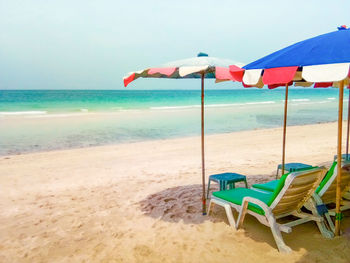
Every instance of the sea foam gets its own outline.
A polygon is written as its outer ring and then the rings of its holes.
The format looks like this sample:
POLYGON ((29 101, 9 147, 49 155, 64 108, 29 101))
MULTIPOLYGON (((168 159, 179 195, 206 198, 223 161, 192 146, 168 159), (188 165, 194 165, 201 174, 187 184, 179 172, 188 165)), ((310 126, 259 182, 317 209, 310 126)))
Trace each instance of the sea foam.
MULTIPOLYGON (((269 104, 273 104, 276 102, 274 101, 263 101, 261 102, 248 102, 244 103, 218 104, 206 104, 205 107, 208 108, 230 107, 249 105, 269 104)), ((151 107, 148 109, 155 110, 171 110, 184 109, 199 108, 202 106, 198 104, 199 105, 195 105, 177 106, 167 106, 151 107)))
POLYGON ((47 114, 47 111, 8 111, 4 112, 0 112, 0 115, 40 115, 47 114))
POLYGON ((198 108, 202 105, 189 105, 187 106, 164 106, 154 107, 150 107, 151 110, 162 110, 177 109, 187 109, 194 108, 198 108))
POLYGON ((310 101, 310 99, 291 99, 292 102, 305 102, 310 101))

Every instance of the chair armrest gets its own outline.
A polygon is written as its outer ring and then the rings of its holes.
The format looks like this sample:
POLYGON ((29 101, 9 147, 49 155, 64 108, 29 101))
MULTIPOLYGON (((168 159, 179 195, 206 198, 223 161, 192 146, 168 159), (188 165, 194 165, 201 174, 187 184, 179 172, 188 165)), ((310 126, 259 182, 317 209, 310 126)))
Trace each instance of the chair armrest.
POLYGON ((271 210, 269 206, 265 203, 258 199, 252 197, 246 196, 248 197, 244 197, 242 203, 242 208, 246 202, 251 203, 257 205, 262 208, 265 212, 266 214, 266 212, 271 213, 271 210))
POLYGON ((272 214, 271 210, 265 203, 258 199, 251 197, 248 196, 243 198, 241 207, 239 213, 238 220, 236 224, 236 229, 238 229, 242 227, 245 216, 247 212, 249 203, 254 204, 262 208, 266 215, 270 216, 272 214))

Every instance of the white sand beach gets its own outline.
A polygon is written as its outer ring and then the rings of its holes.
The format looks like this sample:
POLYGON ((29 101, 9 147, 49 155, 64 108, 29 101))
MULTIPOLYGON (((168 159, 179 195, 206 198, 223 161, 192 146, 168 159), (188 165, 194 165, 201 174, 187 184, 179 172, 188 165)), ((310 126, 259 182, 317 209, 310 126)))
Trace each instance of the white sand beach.
MULTIPOLYGON (((174 139, 37 153, 0 157, 0 262, 203 262, 285 262, 350 262, 350 213, 342 222, 343 235, 332 240, 324 239, 313 222, 295 227, 291 234, 283 234, 286 243, 294 251, 287 255, 278 252, 269 228, 260 224, 254 217, 247 216, 243 230, 236 231, 229 226, 223 209, 217 206, 211 216, 201 216, 200 137, 174 139)), ((248 185, 273 179, 277 164, 281 161, 282 129, 276 128, 206 136, 206 160, 207 174, 232 171, 247 175, 248 185)), ((317 165, 329 165, 336 151, 337 135, 337 123, 287 127, 286 162, 302 162, 317 165)))

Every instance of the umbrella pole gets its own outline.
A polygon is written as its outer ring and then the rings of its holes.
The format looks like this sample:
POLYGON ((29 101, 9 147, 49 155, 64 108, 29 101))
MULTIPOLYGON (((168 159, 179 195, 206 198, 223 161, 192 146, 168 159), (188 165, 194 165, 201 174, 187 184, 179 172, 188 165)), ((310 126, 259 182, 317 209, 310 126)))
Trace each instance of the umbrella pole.
POLYGON ((350 121, 350 88, 349 90, 348 105, 348 109, 347 124, 347 133, 346 148, 346 160, 348 160, 349 148, 349 137, 350 121))
POLYGON ((202 214, 205 215, 206 215, 206 204, 205 185, 205 167, 204 148, 204 73, 202 73, 201 76, 201 143, 202 171, 202 214))
MULTIPOLYGON (((286 84, 285 97, 284 114, 283 132, 283 141, 282 158, 282 175, 284 174, 285 166, 285 151, 286 133, 287 118, 287 114, 288 96, 288 84, 286 84)), ((279 175, 276 175, 276 180, 278 176, 279 175)))
POLYGON ((341 183, 341 162, 342 148, 341 150, 342 144, 342 123, 343 115, 342 117, 343 111, 343 97, 344 81, 341 81, 339 87, 339 96, 338 117, 338 139, 337 160, 337 173, 336 196, 336 212, 335 231, 335 235, 338 236, 340 235, 340 227, 341 213, 340 209, 341 191, 340 185, 341 183))

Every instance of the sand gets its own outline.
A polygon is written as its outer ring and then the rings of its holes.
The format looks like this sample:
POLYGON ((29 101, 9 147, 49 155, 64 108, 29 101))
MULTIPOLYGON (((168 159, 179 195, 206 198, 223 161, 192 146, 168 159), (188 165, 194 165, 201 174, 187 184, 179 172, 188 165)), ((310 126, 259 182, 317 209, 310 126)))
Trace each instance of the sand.
MULTIPOLYGON (((287 255, 278 252, 269 228, 260 224, 252 216, 247 216, 243 230, 236 231, 228 225, 223 208, 215 207, 213 215, 201 216, 200 137, 185 138, 37 153, 0 157, 0 262, 215 262, 350 262, 350 222, 349 217, 342 221, 343 236, 328 240, 321 236, 315 224, 311 222, 295 227, 291 234, 282 234, 286 242, 294 251, 287 255)), ((273 179, 281 154, 282 128, 206 136, 206 156, 207 174, 231 171, 246 174, 249 185, 273 179)), ((288 162, 301 162, 319 165, 328 165, 336 152, 337 123, 288 127, 286 156, 288 162)))

